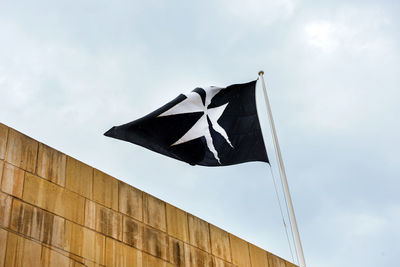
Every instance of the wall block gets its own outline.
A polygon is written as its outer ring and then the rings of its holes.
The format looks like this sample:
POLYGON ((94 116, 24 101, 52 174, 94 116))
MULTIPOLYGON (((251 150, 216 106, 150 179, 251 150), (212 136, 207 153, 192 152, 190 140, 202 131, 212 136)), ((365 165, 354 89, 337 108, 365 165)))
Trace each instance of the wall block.
POLYGON ((121 182, 119 182, 119 211, 135 219, 142 221, 143 219, 143 195, 142 191, 139 190, 125 183, 121 182))
POLYGON ((38 145, 38 142, 27 136, 23 134, 12 129, 9 129, 7 141, 7 146, 5 158, 7 162, 8 162, 29 172, 33 173, 35 171, 36 165, 38 145))
POLYGON ((188 221, 186 212, 183 211, 167 203, 166 208, 168 234, 172 236, 185 242, 189 242, 188 221))
POLYGON ((23 235, 54 246, 59 248, 63 248, 64 236, 64 229, 65 219, 61 218, 34 206, 22 202, 18 200, 14 199, 12 207, 11 220, 9 228, 23 235))
POLYGON ((147 254, 143 254, 143 261, 142 266, 145 267, 156 267, 154 266, 161 267, 171 267, 175 266, 175 265, 168 263, 170 262, 164 261, 158 258, 147 254))
POLYGON ((9 232, 7 242, 7 250, 5 260, 5 266, 22 266, 20 267, 29 266, 41 266, 41 245, 33 241, 24 238, 13 233, 9 232))
MULTIPOLYGON (((237 266, 227 262, 217 257, 213 256, 213 266, 216 267, 237 267, 237 266)), ((258 265, 253 265, 256 266, 258 265)))
POLYGON ((215 226, 211 225, 210 226, 210 234, 211 242, 212 254, 225 260, 229 262, 231 262, 231 254, 229 237, 229 233, 215 226))
POLYGON ((93 200, 105 206, 118 211, 118 180, 96 169, 94 170, 93 189, 93 200))
POLYGON ((24 179, 25 174, 24 170, 20 169, 19 168, 7 163, 5 163, 3 169, 2 168, 3 175, 1 181, 1 190, 6 193, 14 196, 18 198, 22 198, 22 194, 24 179))
POLYGON ((202 220, 201 219, 189 214, 188 217, 189 239, 189 243, 194 246, 203 250, 210 253, 211 251, 210 242, 210 238, 209 225, 206 221, 202 220))
POLYGON ((213 262, 211 254, 205 252, 199 249, 189 245, 185 244, 184 250, 185 252, 185 266, 192 267, 202 266, 207 267, 213 267, 213 262))
POLYGON ((249 246, 247 242, 231 234, 229 235, 231 248, 232 256, 232 263, 240 267, 251 267, 250 259, 249 246))
POLYGON ((267 252, 268 260, 269 267, 286 267, 286 265, 285 260, 284 260, 273 254, 267 252))
POLYGON ((124 216, 123 219, 123 242, 128 244, 129 245, 138 249, 142 250, 143 246, 143 231, 144 225, 139 222, 132 219, 130 217, 124 216))
POLYGON ((2 181, 2 177, 4 165, 4 161, 2 160, 0 160, 0 186, 1 188, 2 181))
POLYGON ((46 247, 42 247, 42 257, 41 259, 42 265, 40 266, 45 267, 49 267, 53 266, 62 267, 72 267, 76 266, 75 263, 72 259, 65 256, 64 255, 46 247))
POLYGON ((185 257, 184 242, 181 241, 171 237, 169 239, 169 259, 171 263, 179 267, 181 267, 185 266, 185 257))
POLYGON ((267 267, 269 267, 268 264, 267 252, 260 248, 252 244, 249 244, 250 255, 251 261, 252 266, 267 267))
POLYGON ((144 218, 144 222, 149 225, 162 231, 166 231, 166 203, 148 194, 144 194, 143 205, 144 218))
POLYGON ((0 226, 7 227, 8 227, 10 218, 11 209, 12 201, 12 197, 4 193, 0 192, 0 226))
POLYGON ((73 158, 68 156, 66 160, 66 172, 65 176, 66 178, 66 182, 65 187, 70 190, 76 193, 89 199, 92 199, 93 185, 93 168, 73 158))
POLYGON ((66 159, 66 155, 54 149, 40 143, 39 142, 38 160, 36 173, 37 175, 46 179, 62 186, 65 186, 65 177, 66 159))
POLYGON ((5 255, 7 246, 7 238, 8 232, 5 230, 0 228, 0 266, 4 266, 5 259, 5 255))
POLYGON ((107 238, 106 243, 106 266, 126 266, 139 267, 143 266, 142 252, 134 248, 112 239, 107 238))
POLYGON ((66 220, 65 228, 65 235, 64 250, 68 251, 72 253, 81 257, 89 259, 91 261, 101 264, 105 264, 105 236, 102 235, 96 232, 66 220))
POLYGON ((143 232, 143 251, 144 251, 154 256, 161 258, 165 260, 168 260, 168 237, 165 233, 155 229, 148 227, 144 227, 143 232))
POLYGON ((94 202, 86 199, 85 214, 85 226, 95 230, 107 236, 109 236, 122 241, 122 215, 112 210, 94 202))
POLYGON ((8 127, 3 124, 0 123, 0 159, 4 159, 5 157, 6 147, 7 143, 8 131, 8 127))

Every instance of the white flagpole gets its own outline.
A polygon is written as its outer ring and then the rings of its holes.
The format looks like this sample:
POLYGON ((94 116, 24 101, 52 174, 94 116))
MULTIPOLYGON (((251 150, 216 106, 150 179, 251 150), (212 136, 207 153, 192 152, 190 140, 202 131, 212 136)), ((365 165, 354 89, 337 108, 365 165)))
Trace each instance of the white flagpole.
POLYGON ((291 198, 288 184, 287 180, 284 166, 280 149, 273 119, 270 105, 263 76, 264 72, 259 70, 259 75, 261 79, 264 95, 265 100, 268 112, 268 115, 274 142, 275 147, 279 163, 279 166, 282 177, 284 189, 285 196, 287 200, 289 208, 289 212, 292 224, 292 227, 295 238, 297 250, 298 250, 299 254, 300 267, 306 267, 304 255, 301 243, 300 237, 296 220, 293 206, 291 198))

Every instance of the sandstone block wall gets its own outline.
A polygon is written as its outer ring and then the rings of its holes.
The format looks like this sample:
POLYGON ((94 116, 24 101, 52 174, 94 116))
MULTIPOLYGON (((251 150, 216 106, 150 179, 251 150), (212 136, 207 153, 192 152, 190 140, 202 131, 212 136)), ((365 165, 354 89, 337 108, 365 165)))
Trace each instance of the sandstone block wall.
POLYGON ((194 216, 110 176, 0 123, 0 266, 67 266, 71 267, 86 266, 141 266, 146 267, 157 266, 170 267, 174 266, 223 267, 293 267, 294 265, 194 216))

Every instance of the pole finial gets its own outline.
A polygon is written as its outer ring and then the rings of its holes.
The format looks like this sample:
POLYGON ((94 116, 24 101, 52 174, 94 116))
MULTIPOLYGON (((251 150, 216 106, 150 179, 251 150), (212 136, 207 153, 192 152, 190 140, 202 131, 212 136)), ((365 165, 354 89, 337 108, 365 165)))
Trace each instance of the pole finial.
POLYGON ((260 70, 258 74, 260 77, 260 75, 264 75, 264 71, 262 70, 260 70))

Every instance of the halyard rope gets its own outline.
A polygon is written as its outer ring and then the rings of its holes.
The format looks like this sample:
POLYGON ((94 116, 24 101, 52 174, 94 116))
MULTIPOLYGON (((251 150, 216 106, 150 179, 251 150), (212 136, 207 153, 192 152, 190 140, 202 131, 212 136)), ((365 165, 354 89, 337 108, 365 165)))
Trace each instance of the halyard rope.
MULTIPOLYGON (((283 223, 289 247, 290 252, 292 259, 292 261, 294 261, 294 257, 291 244, 290 241, 289 235, 287 230, 287 226, 283 212, 281 202, 279 195, 278 189, 276 183, 274 174, 272 168, 272 167, 269 163, 271 175, 273 182, 277 198, 280 211, 282 218, 283 223)), ((293 238, 293 231, 292 233, 292 240, 293 238)), ((297 256, 297 249, 296 251, 296 258, 297 256)), ((287 206, 287 202, 286 204, 286 208, 288 208, 287 206)), ((289 218, 289 223, 290 221, 290 216, 289 218)), ((286 198, 284 197, 285 198, 285 202, 286 202, 286 198)))

